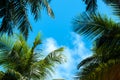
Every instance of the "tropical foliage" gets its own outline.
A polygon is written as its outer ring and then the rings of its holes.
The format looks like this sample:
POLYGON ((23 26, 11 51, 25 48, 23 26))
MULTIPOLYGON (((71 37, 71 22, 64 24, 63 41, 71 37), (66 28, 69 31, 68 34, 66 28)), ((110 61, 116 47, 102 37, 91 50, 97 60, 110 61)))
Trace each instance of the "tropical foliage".
POLYGON ((2 80, 2 79, 4 75, 4 74, 1 70, 0 73, 0 80, 2 80))
POLYGON ((119 23, 114 22, 112 19, 108 19, 106 16, 102 16, 99 14, 91 14, 84 13, 84 14, 79 16, 76 18, 75 19, 73 23, 74 25, 74 30, 78 33, 84 35, 88 38, 94 40, 94 46, 92 50, 93 51, 93 55, 81 61, 79 65, 78 66, 78 70, 80 67, 80 71, 78 75, 80 76, 80 80, 119 80, 120 78, 120 68, 119 70, 120 64, 120 43, 119 45, 120 39, 120 30, 119 23), (114 70, 116 69, 117 71, 114 70), (116 75, 111 75, 114 74, 116 75), (108 74, 109 73, 111 74, 108 74))
POLYGON ((17 29, 25 36, 26 40, 30 29, 31 31, 32 29, 32 28, 28 19, 28 11, 30 10, 33 15, 35 20, 38 20, 39 16, 40 18, 40 13, 42 8, 46 8, 46 9, 48 13, 51 17, 54 17, 54 14, 51 8, 50 9, 50 5, 48 3, 52 0, 0 0, 0 17, 2 20, 2 22, 0 26, 0 32, 3 33, 8 33, 9 35, 13 34, 14 29, 17 29))
MULTIPOLYGON (((41 53, 41 52, 36 51, 36 47, 40 44, 41 44, 40 35, 39 33, 37 37, 36 37, 32 47, 29 46, 26 42, 22 35, 18 35, 15 37, 9 37, 4 35, 1 37, 0 38, 0 65, 3 66, 3 67, 5 71, 2 78, 4 80, 44 80, 54 72, 54 68, 56 64, 60 64, 64 62, 65 58, 63 54, 62 55, 63 48, 59 48, 59 49, 53 51, 46 56, 43 56, 41 53)), ((0 76, 2 76, 1 74, 0 76)))
MULTIPOLYGON (((74 23, 74 30, 78 33, 83 35, 88 38, 93 40, 94 42, 94 46, 92 50, 93 51, 93 55, 81 61, 78 65, 78 69, 80 69, 80 71, 78 74, 79 77, 80 75, 80 80, 119 80, 120 78, 120 68, 119 70, 120 64, 120 55, 119 50, 120 52, 119 46, 120 46, 119 42, 120 38, 120 31, 119 22, 117 23, 115 22, 111 19, 109 19, 105 16, 101 16, 100 14, 96 14, 97 4, 97 0, 83 0, 87 6, 86 9, 87 13, 83 14, 79 16, 75 19, 73 25, 74 23), (90 15, 89 13, 90 11, 90 15), (91 13, 92 11, 92 15, 91 13)), ((105 3, 113 8, 113 13, 119 17, 120 15, 120 10, 119 6, 120 1, 118 0, 103 0, 105 3)))
MULTIPOLYGON (((104 2, 109 6, 111 6, 113 9, 113 13, 119 17, 120 17, 120 0, 101 0, 104 2)), ((87 6, 86 7, 86 11, 91 13, 92 11, 92 13, 96 12, 98 6, 97 2, 99 1, 97 0, 81 0, 84 1, 87 6)))

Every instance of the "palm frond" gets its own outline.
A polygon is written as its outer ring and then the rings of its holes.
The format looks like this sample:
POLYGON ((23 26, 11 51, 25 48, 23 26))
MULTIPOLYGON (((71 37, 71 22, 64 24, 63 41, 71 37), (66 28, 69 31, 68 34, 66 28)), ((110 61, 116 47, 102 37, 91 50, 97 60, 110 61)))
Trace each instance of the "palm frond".
MULTIPOLYGON (((119 57, 119 52, 120 48, 119 45, 120 47, 119 40, 120 42, 120 37, 118 36, 114 36, 116 35, 112 36, 102 36, 96 40, 96 46, 94 47, 96 47, 95 51, 97 54, 98 55, 102 56, 103 61, 105 61, 105 62, 110 59, 119 59, 120 55, 119 57)), ((118 33, 119 35, 119 32, 118 33)))
POLYGON ((73 27, 74 31, 78 33, 78 34, 82 34, 87 37, 91 39, 94 39, 101 36, 103 34, 109 32, 110 29, 114 27, 114 28, 118 28, 118 24, 113 21, 112 19, 108 19, 106 16, 102 16, 98 13, 99 14, 90 14, 92 15, 85 13, 83 14, 82 14, 74 19, 73 22, 73 27))
POLYGON ((97 7, 97 0, 81 0, 84 1, 87 6, 86 9, 86 11, 91 12, 95 13, 94 12, 96 11, 97 7))
MULTIPOLYGON (((17 34, 17 38, 18 38, 16 42, 15 42, 18 46, 22 47, 24 53, 27 53, 29 49, 30 48, 22 34, 18 35, 17 34)), ((19 51, 18 50, 18 52, 19 52, 19 51)))
POLYGON ((54 72, 54 68, 56 64, 57 63, 61 63, 65 61, 62 59, 65 59, 63 54, 60 53, 63 51, 63 48, 60 48, 56 50, 47 55, 45 58, 39 61, 34 63, 31 67, 31 73, 30 71, 31 75, 29 75, 34 77, 32 78, 38 79, 42 79, 40 80, 44 79, 43 80, 49 76, 52 75, 50 74, 54 72))
POLYGON ((2 35, 0 38, 0 51, 3 50, 8 50, 9 52, 10 48, 11 50, 14 44, 14 41, 16 41, 11 39, 12 35, 11 37, 7 37, 6 35, 2 35))
POLYGON ((95 43, 96 51, 95 53, 100 54, 98 55, 103 56, 107 59, 105 60, 110 59, 110 55, 111 57, 112 58, 119 58, 119 52, 120 48, 119 50, 120 43, 119 45, 120 35, 120 30, 119 25, 120 24, 116 23, 110 19, 109 19, 105 16, 106 17, 102 17, 99 13, 98 15, 93 14, 95 15, 90 15, 86 14, 85 16, 84 14, 82 15, 76 19, 75 19, 73 24, 74 26, 74 30, 80 34, 82 34, 91 39, 95 39, 95 43), (114 53, 116 54, 111 54, 114 53), (106 58, 107 57, 109 58, 106 58))
POLYGON ((53 18, 54 18, 54 14, 51 8, 50 9, 50 5, 48 3, 52 1, 50 0, 38 0, 32 1, 34 0, 28 0, 28 2, 31 7, 31 11, 34 16, 34 19, 37 20, 38 20, 38 19, 40 16, 41 10, 42 8, 46 8, 49 15, 50 16, 53 18))
POLYGON ((120 63, 119 62, 120 60, 110 60, 106 63, 101 63, 95 67, 92 66, 90 69, 91 64, 89 67, 84 67, 81 73, 80 78, 84 80, 89 80, 87 79, 92 80, 104 80, 111 79, 109 80, 119 79, 120 77, 118 74, 119 74, 120 68, 119 70, 120 63), (92 69, 92 71, 89 70, 92 69))
POLYGON ((4 76, 4 72, 0 71, 0 80, 2 80, 3 76, 4 76))
POLYGON ((2 23, 0 29, 1 34, 8 33, 8 35, 12 35, 13 33, 13 26, 10 24, 12 24, 12 20, 11 22, 10 18, 6 17, 4 17, 2 21, 2 23))
POLYGON ((54 18, 54 14, 50 6, 51 5, 49 5, 47 0, 43 0, 43 6, 45 6, 47 10, 49 17, 50 15, 53 19, 54 18))
POLYGON ((48 13, 48 15, 49 15, 53 18, 54 18, 54 14, 49 4, 50 1, 51 3, 51 0, 23 0, 25 1, 19 0, 1 0, 0 5, 0 18, 4 18, 2 20, 2 24, 0 26, 0 31, 3 35, 3 33, 7 33, 8 35, 12 35, 14 33, 14 29, 18 29, 20 32, 21 33, 23 34, 27 41, 28 34, 30 30, 32 30, 31 24, 30 23, 28 19, 28 14, 27 16, 28 12, 27 12, 28 10, 26 9, 29 9, 28 6, 32 7, 31 8, 31 10, 30 8, 31 12, 33 15, 35 19, 35 20, 39 20, 38 19, 40 15, 40 11, 41 13, 42 8, 46 8, 46 9, 48 13))
MULTIPOLYGON (((45 80, 45 78, 49 76, 54 72, 54 68, 56 64, 60 64, 64 62, 65 61, 65 57, 62 53, 64 49, 63 47, 56 50, 55 50, 49 54, 44 58, 40 59, 37 58, 42 56, 37 56, 36 58, 36 55, 38 55, 34 50, 37 46, 38 45, 41 43, 40 38, 40 34, 38 34, 38 35, 35 39, 33 46, 34 47, 29 47, 24 38, 22 35, 17 35, 17 37, 10 37, 10 39, 7 37, 1 37, 0 40, 0 65, 4 67, 7 70, 12 70, 11 72, 13 73, 7 73, 9 74, 5 73, 9 76, 8 77, 10 76, 8 75, 13 76, 13 79, 11 76, 12 80, 13 80, 14 76, 16 76, 16 74, 20 74, 22 75, 22 79, 20 80, 23 80, 24 77, 24 80, 31 79, 36 79, 34 80, 40 79, 45 80), (13 42, 10 40, 14 39, 13 40, 15 39, 12 44, 8 43, 6 42, 13 42), (9 48, 8 50, 7 52, 7 48, 9 48), (9 47, 10 45, 10 49, 9 47), (17 72, 14 72, 15 71, 17 72)), ((6 76, 5 80, 7 78, 6 76)), ((15 78, 16 80, 16 77, 15 78)))
POLYGON ((7 71, 4 75, 2 79, 3 80, 19 80, 17 79, 21 80, 22 79, 22 75, 18 72, 17 72, 14 70, 9 69, 8 71, 7 69, 7 71))
POLYGON ((55 62, 60 63, 64 62, 65 56, 62 54, 60 53, 63 52, 64 48, 62 47, 60 48, 56 50, 55 50, 47 55, 44 60, 47 61, 51 61, 55 62))
POLYGON ((93 65, 92 63, 88 65, 83 67, 83 68, 79 70, 81 70, 78 74, 80 78, 80 80, 82 79, 85 80, 92 80, 93 78, 93 80, 95 79, 90 76, 94 74, 90 74, 95 71, 95 69, 100 65, 98 63, 94 63, 93 65))
POLYGON ((5 65, 9 63, 8 60, 9 60, 8 56, 10 52, 11 54, 11 51, 14 45, 14 41, 16 40, 12 40, 11 37, 7 37, 6 35, 2 35, 0 39, 0 65, 6 64, 5 65))
POLYGON ((41 44, 40 35, 40 33, 37 34, 39 35, 37 35, 33 44, 32 51, 31 49, 32 53, 36 47, 40 44, 41 44))
POLYGON ((87 65, 85 64, 89 65, 90 63, 94 63, 96 61, 96 57, 95 56, 91 56, 83 60, 79 63, 77 67, 78 69, 82 66, 87 65))
POLYGON ((13 33, 13 28, 14 30, 16 26, 20 32, 23 33, 23 34, 27 40, 28 33, 30 29, 31 30, 32 29, 30 24, 28 20, 27 11, 26 13, 27 9, 26 11, 26 5, 21 1, 15 0, 17 1, 8 1, 3 3, 6 5, 2 5, 5 7, 1 10, 3 11, 0 11, 1 15, 1 17, 3 17, 2 23, 0 28, 0 32, 3 34, 4 33, 8 33, 8 35, 12 35, 13 33), (3 16, 2 13, 5 13, 3 16))
POLYGON ((113 8, 113 14, 119 17, 120 19, 120 0, 103 0, 105 3, 113 8))
POLYGON ((28 0, 28 2, 30 5, 32 14, 33 14, 35 20, 39 20, 38 19, 40 16, 42 6, 41 5, 42 1, 40 0, 33 0, 35 1, 31 0, 28 0))
POLYGON ((13 9, 13 20, 18 29, 18 31, 19 29, 21 33, 23 33, 24 37, 25 35, 26 40, 30 29, 31 31, 32 29, 31 24, 29 22, 27 13, 27 9, 23 2, 18 2, 14 3, 15 7, 13 9))
POLYGON ((120 4, 111 4, 111 5, 113 8, 113 14, 114 14, 120 18, 120 4))

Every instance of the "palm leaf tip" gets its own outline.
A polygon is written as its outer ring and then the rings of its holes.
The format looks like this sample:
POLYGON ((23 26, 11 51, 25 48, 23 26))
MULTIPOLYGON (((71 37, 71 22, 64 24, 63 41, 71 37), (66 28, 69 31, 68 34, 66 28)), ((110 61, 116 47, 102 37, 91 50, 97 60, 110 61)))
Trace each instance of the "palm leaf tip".
POLYGON ((49 7, 48 6, 48 11, 47 9, 49 16, 51 16, 52 18, 56 18, 55 17, 53 10, 49 7))
POLYGON ((95 58, 96 57, 93 56, 89 57, 83 60, 78 64, 77 69, 78 69, 83 66, 93 61, 95 58))
POLYGON ((60 64, 66 61, 66 58, 64 54, 62 54, 62 53, 64 49, 63 47, 62 47, 58 49, 53 51, 44 58, 47 60, 52 59, 50 61, 58 63, 60 63, 60 64))
POLYGON ((63 52, 64 51, 64 47, 62 47, 58 49, 53 52, 63 52))
POLYGON ((86 5, 86 10, 87 12, 91 12, 94 13, 96 11, 97 7, 97 0, 83 0, 87 6, 86 5))
POLYGON ((41 36, 39 32, 35 39, 33 44, 32 51, 33 52, 36 47, 40 44, 42 43, 40 39, 40 35, 41 36))
POLYGON ((39 32, 35 39, 34 44, 41 44, 40 36, 41 36, 39 32))

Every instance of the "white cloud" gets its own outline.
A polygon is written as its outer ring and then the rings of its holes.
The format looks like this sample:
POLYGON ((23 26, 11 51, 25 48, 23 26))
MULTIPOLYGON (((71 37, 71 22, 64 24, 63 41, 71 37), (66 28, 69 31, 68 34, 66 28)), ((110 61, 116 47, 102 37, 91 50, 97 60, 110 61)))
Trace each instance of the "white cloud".
POLYGON ((45 52, 45 53, 49 53, 54 50, 58 48, 58 47, 55 40, 52 38, 47 38, 44 42, 43 44, 45 52))
MULTIPOLYGON (((79 62, 83 59, 91 55, 91 54, 90 50, 86 48, 85 44, 80 36, 74 33, 71 33, 71 37, 73 38, 73 43, 71 43, 75 46, 72 48, 68 48, 70 47, 65 46, 65 50, 63 53, 67 58, 67 62, 63 64, 57 66, 55 72, 55 74, 53 74, 53 78, 65 78, 65 80, 73 80, 73 76, 74 76, 76 71, 77 71, 76 67, 79 62)), ((44 47, 45 53, 48 53, 56 49, 62 47, 60 46, 64 46, 65 45, 58 45, 55 39, 51 38, 47 38, 44 43, 44 47)))
POLYGON ((54 78, 65 78, 69 80, 71 79, 68 79, 72 77, 71 73, 75 72, 74 71, 74 68, 76 68, 75 64, 74 66, 74 61, 76 61, 72 58, 71 51, 69 48, 65 48, 65 51, 63 53, 67 58, 67 62, 60 65, 58 67, 56 71, 57 76, 54 76, 54 78))
POLYGON ((74 39, 73 43, 74 47, 74 51, 76 55, 77 55, 82 59, 83 59, 91 55, 90 51, 91 50, 86 47, 88 46, 85 46, 85 42, 83 41, 82 37, 79 37, 81 36, 75 33, 71 33, 71 35, 72 35, 74 39))

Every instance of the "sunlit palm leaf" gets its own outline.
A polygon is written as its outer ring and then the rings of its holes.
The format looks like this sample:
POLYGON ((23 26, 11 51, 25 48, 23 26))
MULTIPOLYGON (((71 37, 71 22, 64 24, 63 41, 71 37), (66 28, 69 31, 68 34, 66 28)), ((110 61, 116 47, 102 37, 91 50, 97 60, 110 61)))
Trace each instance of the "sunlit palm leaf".
POLYGON ((65 56, 62 54, 60 53, 65 49, 62 48, 60 48, 56 50, 47 55, 45 58, 35 63, 31 66, 31 73, 30 71, 31 75, 29 75, 34 77, 35 78, 39 78, 37 79, 41 78, 39 79, 44 80, 44 78, 46 78, 51 75, 51 73, 55 72, 54 71, 54 66, 55 68, 56 64, 65 62, 65 56))
POLYGON ((18 35, 15 37, 10 37, 8 37, 4 39, 4 37, 1 37, 0 40, 1 47, 0 48, 0 65, 1 65, 6 69, 13 70, 17 72, 22 75, 25 80, 29 79, 33 79, 37 80, 41 79, 42 80, 46 79, 46 77, 50 76, 53 71, 54 73, 54 68, 56 64, 60 64, 60 63, 64 62, 65 57, 64 56, 61 52, 63 51, 63 48, 60 48, 54 51, 49 54, 44 58, 43 56, 39 55, 41 52, 35 52, 35 48, 41 43, 40 36, 40 34, 38 34, 38 35, 35 39, 33 46, 34 47, 29 47, 24 38, 22 35, 18 35), (14 40, 15 39, 14 38, 16 39, 15 40, 11 45, 13 46, 8 45, 11 43, 6 43, 8 42, 12 42, 12 38, 14 40), (6 49, 10 46, 9 50, 6 49), (39 58, 42 57, 41 59, 39 58), (8 39, 9 38, 11 39, 8 39), (4 46, 6 47, 3 47, 4 46))
POLYGON ((33 49, 34 51, 36 47, 40 44, 41 44, 40 35, 40 34, 39 32, 38 35, 37 35, 33 44, 32 51, 33 53, 33 49))

